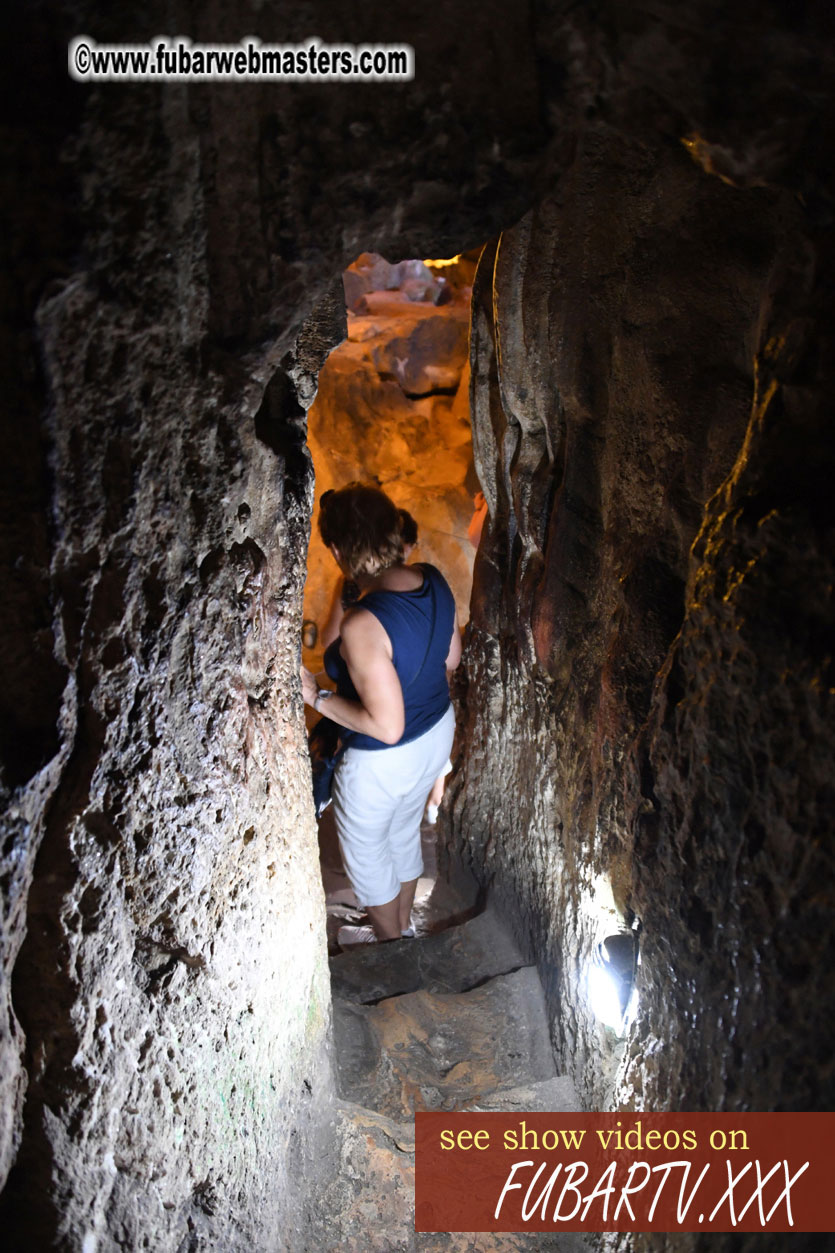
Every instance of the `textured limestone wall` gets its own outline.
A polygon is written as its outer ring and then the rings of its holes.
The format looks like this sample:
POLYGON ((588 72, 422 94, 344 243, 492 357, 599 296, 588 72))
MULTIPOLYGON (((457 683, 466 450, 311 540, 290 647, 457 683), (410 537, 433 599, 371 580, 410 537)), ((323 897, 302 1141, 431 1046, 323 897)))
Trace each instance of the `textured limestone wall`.
POLYGON ((3 184, 11 228, 1 234, 11 277, 0 337, 8 410, 4 430, 2 545, 10 586, 3 626, 3 907, 0 1148, 5 1234, 15 1248, 305 1248, 301 1214, 318 1164, 329 1170, 329 1015, 324 916, 297 672, 303 577, 313 485, 304 422, 326 352, 345 335, 344 308, 334 295, 343 268, 367 246, 397 256, 451 255, 484 239, 523 210, 543 137, 525 20, 473 10, 467 38, 486 75, 456 81, 451 71, 461 15, 440 15, 424 39, 426 73, 407 95, 401 87, 71 85, 66 78, 66 40, 84 30, 100 41, 144 40, 167 30, 214 42, 255 32, 265 40, 402 38, 386 5, 364 11, 347 31, 342 5, 253 11, 250 6, 47 6, 35 3, 10 15, 10 47, 29 50, 10 67, 7 85, 17 104, 3 184), (506 107, 509 90, 521 65, 530 80, 506 107))
POLYGON ((770 276, 755 363, 755 386, 750 424, 733 470, 709 503, 690 559, 684 623, 659 675, 650 718, 636 746, 628 809, 634 840, 633 891, 637 909, 647 921, 645 975, 648 1009, 638 1021, 622 1078, 625 1098, 675 1101, 682 1090, 708 1107, 833 1108, 833 1065, 825 1040, 832 1019, 833 899, 835 868, 832 839, 833 781, 832 557, 833 552, 831 396, 833 343, 828 307, 832 258, 806 235, 784 250, 770 276), (663 902, 653 884, 669 885, 663 902))
POLYGON ((719 181, 679 149, 602 128, 588 131, 553 193, 484 255, 474 294, 472 360, 475 461, 490 505, 491 523, 477 558, 457 774, 451 788, 451 851, 501 901, 540 962, 560 1055, 593 1106, 614 1097, 637 1108, 826 1108, 832 1094, 825 1024, 831 1014, 832 896, 831 812, 832 682, 825 623, 831 620, 831 511, 825 486, 833 461, 824 412, 832 357, 823 313, 829 262, 813 221, 792 196, 771 188, 742 190, 719 181), (591 1014, 584 982, 595 945, 614 929, 641 926, 640 1014, 623 1046, 591 1014))
POLYGON ((315 929, 322 895, 309 834, 309 797, 294 759, 305 752, 296 709, 276 697, 294 685, 299 586, 296 564, 282 556, 304 546, 307 492, 285 493, 280 459, 255 436, 256 389, 223 397, 223 384, 179 380, 169 372, 183 347, 180 335, 122 316, 79 278, 41 307, 40 324, 53 393, 56 622, 59 654, 70 675, 62 712, 62 753, 18 807, 37 843, 30 853, 26 935, 14 968, 12 991, 29 1071, 22 1154, 11 1183, 30 1201, 50 1158, 59 1231, 94 1238, 109 1230, 134 1248, 148 1232, 164 1247, 205 1226, 222 1210, 232 1244, 255 1237, 291 1209, 288 1185, 264 1174, 263 1163, 280 1156, 307 1103, 327 1096, 328 985, 321 935, 315 929), (156 403, 140 399, 148 378, 156 388, 156 403))
POLYGON ((16 1159, 6 1192, 7 1222, 20 1245, 48 1247, 56 1236, 68 1247, 177 1247, 185 1240, 249 1246, 294 1217, 297 1207, 289 1164, 316 1150, 312 1112, 329 1099, 329 1000, 318 869, 304 762, 304 741, 295 691, 302 573, 312 486, 310 473, 289 472, 287 422, 271 414, 266 362, 244 368, 207 352, 207 228, 196 142, 176 101, 166 101, 156 120, 166 138, 115 161, 121 127, 136 126, 135 103, 122 96, 122 107, 89 125, 80 157, 87 177, 87 265, 40 297, 37 328, 47 399, 51 603, 56 660, 65 675, 54 756, 10 797, 6 843, 9 966, 13 965, 4 1072, 16 1095, 3 1152, 16 1159), (137 186, 158 189, 136 207, 137 186))

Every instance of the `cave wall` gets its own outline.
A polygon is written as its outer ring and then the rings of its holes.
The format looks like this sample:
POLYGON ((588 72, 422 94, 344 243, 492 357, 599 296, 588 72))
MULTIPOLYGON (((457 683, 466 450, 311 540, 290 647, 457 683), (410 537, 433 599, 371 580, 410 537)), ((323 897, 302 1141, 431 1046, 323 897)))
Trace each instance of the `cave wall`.
MULTIPOLYGON (((66 41, 83 30, 102 42, 147 39, 164 30, 218 43, 256 32, 266 41, 347 38, 342 5, 252 12, 249 6, 58 6, 34 3, 10 14, 9 48, 27 50, 7 65, 4 85, 17 106, 4 131, 13 157, 4 173, 8 290, 2 325, 2 361, 7 377, 2 546, 10 587, 1 635, 4 666, 12 676, 4 694, 0 1074, 4 1237, 12 1248, 305 1248, 304 1210, 334 1147, 325 921, 297 671, 304 571, 314 485, 304 428, 324 356, 346 335, 340 273, 367 245, 394 256, 451 255, 486 238, 524 209, 543 140, 526 17, 471 12, 467 37, 491 81, 452 75, 460 15, 444 14, 422 35, 427 71, 414 87, 76 85, 66 78, 66 41), (492 94, 497 83, 509 89, 521 65, 529 80, 509 110, 492 94)), ((369 7, 352 25, 356 41, 405 37, 386 7, 369 7)), ((416 8, 396 19, 420 32, 424 14, 416 8)))
MULTIPOLYGON (((199 143, 179 100, 160 96, 152 125, 127 93, 87 118, 75 154, 85 179, 84 248, 72 273, 39 293, 35 330, 44 382, 49 581, 55 656, 66 682, 55 712, 55 754, 9 797, 5 848, 12 1014, 5 1013, 4 1076, 16 1099, 7 1106, 5 1221, 14 1247, 177 1247, 185 1240, 241 1247, 291 1221, 299 1206, 294 1191, 316 1146, 321 1106, 330 1103, 328 977, 323 935, 316 925, 322 904, 298 697, 284 703, 277 693, 296 691, 300 597, 313 481, 301 454, 292 462, 291 422, 272 413, 273 389, 255 360, 248 368, 208 345, 207 209, 201 191, 199 143)), ((326 314, 328 347, 343 323, 336 305, 326 314)), ((286 362, 302 380, 304 340, 286 362)))
POLYGON ((702 152, 602 127, 588 129, 552 193, 485 252, 475 283, 471 350, 474 453, 491 520, 477 557, 456 776, 450 788, 448 843, 453 867, 470 869, 505 910, 536 957, 546 987, 558 1053, 593 1108, 615 1100, 634 1108, 827 1108, 833 1099, 831 1061, 825 1041, 832 1011, 833 871, 831 844, 832 672, 825 624, 831 620, 832 440, 826 416, 832 357, 825 303, 831 257, 819 224, 794 195, 775 187, 740 187, 719 179, 702 152), (596 944, 623 927, 640 927, 639 1012, 624 1043, 594 1018, 585 981, 596 944))

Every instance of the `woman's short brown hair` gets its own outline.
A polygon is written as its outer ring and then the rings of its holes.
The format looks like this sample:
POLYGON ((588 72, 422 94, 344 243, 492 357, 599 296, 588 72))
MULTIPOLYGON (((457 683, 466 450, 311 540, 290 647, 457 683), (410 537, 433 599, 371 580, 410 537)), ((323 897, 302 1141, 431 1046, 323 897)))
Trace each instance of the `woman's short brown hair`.
POLYGON ((320 501, 318 524, 322 539, 326 546, 334 545, 338 550, 341 562, 349 577, 354 578, 360 575, 375 575, 403 559, 403 542, 398 509, 383 491, 370 485, 353 483, 341 489, 324 493, 320 501))

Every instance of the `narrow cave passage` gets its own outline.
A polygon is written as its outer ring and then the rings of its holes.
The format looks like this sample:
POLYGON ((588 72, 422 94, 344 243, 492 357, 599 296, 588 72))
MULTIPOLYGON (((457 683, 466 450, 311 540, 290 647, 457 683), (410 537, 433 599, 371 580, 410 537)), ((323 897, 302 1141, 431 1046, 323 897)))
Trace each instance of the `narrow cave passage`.
MULTIPOLYGON (((339 630, 342 580, 331 554, 323 545, 315 520, 323 493, 356 480, 379 485, 414 522, 418 538, 407 559, 413 563, 429 562, 442 571, 454 593, 459 630, 468 622, 473 563, 481 515, 473 510, 478 484, 473 464, 469 404, 468 334, 472 283, 480 249, 466 256, 443 261, 403 261, 393 265, 374 254, 363 254, 343 275, 347 312, 347 339, 332 351, 319 373, 317 397, 308 414, 308 441, 317 482, 304 599, 303 662, 324 683, 323 652, 339 630)), ((328 808, 319 824, 327 898, 329 942, 333 951, 341 920, 359 921, 354 898, 339 857, 332 809, 328 808)), ((424 826, 424 874, 418 886, 414 921, 420 935, 435 917, 456 915, 466 906, 437 880, 434 834, 428 821, 424 826)), ((307 708, 308 726, 318 720, 307 708)))
MULTIPOLYGON (((669 1107, 671 1091, 686 1092, 696 1108, 717 1107, 756 1083, 724 1029, 728 1001, 740 1012, 737 962, 758 968, 776 940, 746 877, 710 880, 709 864, 759 856, 767 840, 763 808, 771 783, 721 786, 736 773, 729 761, 717 775, 698 757, 709 724, 718 733, 725 708, 734 711, 735 736, 744 737, 730 679, 711 672, 707 690, 716 693, 717 706, 703 705, 705 651, 721 672, 726 645, 710 609, 692 594, 702 588, 711 603, 718 581, 727 605, 759 565, 744 558, 746 574, 719 574, 723 561, 736 570, 751 539, 729 534, 717 550, 707 537, 723 532, 730 500, 745 498, 760 396, 751 361, 721 366, 727 334, 701 343, 708 380, 695 392, 690 372, 670 369, 664 320, 636 340, 634 328, 646 312, 650 281, 657 295, 659 266, 670 305, 681 299, 673 256, 681 220, 706 232, 716 188, 680 162, 661 161, 653 176, 678 193, 655 200, 652 187, 629 209, 643 220, 649 202, 668 230, 655 235, 655 269, 646 267, 646 243, 626 301, 604 248, 594 297, 576 287, 565 255, 573 237, 583 237, 582 211, 556 229, 549 203, 483 250, 473 284, 470 356, 474 457, 489 507, 486 541, 478 548, 466 659, 466 683, 458 695, 461 756, 450 784, 441 830, 452 882, 474 883, 490 907, 461 928, 416 943, 337 955, 332 961, 335 1037, 342 1096, 395 1122, 414 1109, 514 1100, 514 1084, 532 1109, 669 1107), (540 1041, 548 1075, 526 1056, 522 1075, 496 1076, 496 1058, 508 1052, 490 1006, 480 1005, 466 1030, 451 999, 474 995, 469 972, 496 989, 510 977, 530 978, 541 1028, 526 1028, 525 1039, 540 1041), (743 820, 753 839, 740 854, 732 852, 736 806, 751 804, 761 818, 743 820), (468 1055, 476 1091, 457 1091, 437 1078, 468 1055), (758 917, 732 958, 717 939, 758 917), (590 316, 604 291, 612 319, 607 325, 590 316), (734 1077, 725 1090, 717 1068, 723 1055, 734 1077), (718 806, 721 820, 707 819, 706 805, 718 806)), ((752 264, 740 307, 710 308, 712 320, 757 320, 767 275, 752 264)), ((773 228, 772 205, 722 201, 730 222, 766 239, 773 228)), ((607 203, 612 169, 597 152, 577 176, 586 191, 594 179, 607 203)), ((686 318, 701 324, 705 289, 697 283, 686 318)), ((782 1073, 796 1044, 789 1031, 780 1056, 769 1060, 782 1073)), ((497 1019, 522 1021, 533 1010, 504 1004, 497 1019)), ((777 968, 760 988, 772 1004, 781 984, 777 968)), ((747 632, 740 606, 729 611, 732 632, 747 632)), ((747 643, 749 662, 762 665, 762 640, 747 643)), ((709 733, 710 754, 733 750, 709 733)), ((404 1142, 403 1125, 384 1134, 389 1143, 404 1142)))
MULTIPOLYGON (((540 978, 474 875, 457 877, 455 886, 438 873, 436 814, 424 814, 421 830, 424 868, 410 917, 414 936, 388 943, 353 943, 351 936, 370 930, 340 857, 332 804, 319 818, 319 842, 326 907, 334 1026, 334 1065, 339 1099, 335 1112, 342 1147, 341 1176, 330 1183, 328 1238, 341 1248, 354 1248, 373 1209, 374 1247, 399 1246, 412 1224, 414 1112, 424 1110, 563 1112, 580 1109, 572 1080, 557 1070, 540 978), (353 1198, 342 1199, 345 1175, 366 1181, 353 1198)), ((323 651, 338 632, 343 609, 343 579, 317 531, 315 511, 325 492, 357 480, 380 486, 417 524, 417 543, 406 555, 410 563, 431 562, 447 576, 455 596, 458 627, 466 636, 474 559, 486 511, 473 464, 470 417, 469 322, 478 251, 447 261, 390 263, 365 253, 343 275, 347 307, 347 341, 333 350, 319 373, 317 398, 308 412, 308 440, 317 480, 304 602, 303 661, 323 684, 331 682, 322 669, 323 651)), ((585 1248, 581 1237, 561 1235, 557 1243, 542 1235, 512 1240, 512 1248, 585 1248)), ((449 1247, 494 1248, 496 1238, 448 1237, 449 1247)), ((314 727, 319 717, 307 706, 307 727, 314 727)))

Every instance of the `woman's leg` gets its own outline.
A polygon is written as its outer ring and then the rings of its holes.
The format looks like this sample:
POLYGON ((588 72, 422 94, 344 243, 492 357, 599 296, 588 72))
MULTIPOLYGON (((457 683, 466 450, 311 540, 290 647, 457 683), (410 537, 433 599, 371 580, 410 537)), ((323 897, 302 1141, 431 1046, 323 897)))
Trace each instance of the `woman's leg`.
MULTIPOLYGON (((344 866, 360 905, 366 909, 377 937, 381 939, 400 938, 399 915, 399 893, 401 884, 388 845, 388 833, 396 801, 389 796, 380 780, 380 754, 349 748, 335 770, 332 792, 335 819, 344 866)), ((383 785, 386 780, 383 770, 383 785)))
POLYGON ((425 817, 430 825, 435 825, 445 789, 446 776, 452 771, 452 761, 448 758, 440 774, 435 781, 429 794, 425 809, 425 817))
POLYGON ((454 731, 454 715, 451 707, 439 724, 419 740, 410 745, 412 752, 410 787, 401 797, 397 813, 393 816, 389 839, 395 869, 401 880, 399 899, 401 932, 407 930, 411 923, 411 912, 419 876, 423 871, 423 862, 420 830, 428 788, 441 774, 443 764, 448 758, 454 731))
POLYGON ((399 909, 399 926, 401 934, 411 926, 411 911, 419 879, 415 878, 401 885, 398 901, 399 909))
POLYGON ((423 868, 419 828, 428 789, 441 772, 451 747, 455 718, 450 708, 440 724, 421 740, 374 753, 348 749, 336 770, 332 792, 336 822, 344 864, 360 903, 364 906, 379 940, 396 939, 410 926, 410 916, 418 880, 423 868))
POLYGON ((446 774, 444 771, 436 780, 430 792, 427 802, 427 806, 434 805, 437 809, 440 805, 442 801, 445 788, 445 780, 446 774))
POLYGON ((408 926, 408 922, 401 927, 400 919, 401 915, 400 905, 401 895, 399 895, 384 904, 377 906, 366 906, 366 912, 370 920, 377 938, 382 941, 401 938, 401 930, 408 926))
POLYGON ((380 906, 366 906, 366 911, 376 935, 381 940, 399 939, 404 931, 410 926, 411 910, 414 900, 418 879, 416 878, 401 885, 398 896, 380 906))

